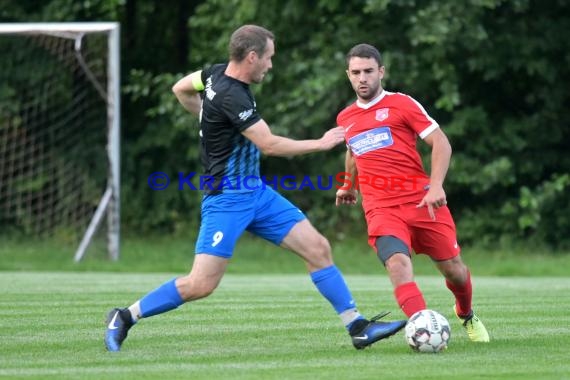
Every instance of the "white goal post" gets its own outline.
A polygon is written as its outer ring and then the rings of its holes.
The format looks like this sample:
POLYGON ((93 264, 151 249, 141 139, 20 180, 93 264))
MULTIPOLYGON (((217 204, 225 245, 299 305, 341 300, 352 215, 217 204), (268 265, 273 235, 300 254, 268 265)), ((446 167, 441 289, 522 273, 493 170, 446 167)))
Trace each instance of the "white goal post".
POLYGON ((6 71, 7 78, 0 78, 0 229, 5 226, 45 236, 58 229, 66 231, 80 226, 74 260, 79 263, 107 215, 107 248, 110 260, 118 260, 120 248, 120 26, 117 22, 66 22, 62 23, 0 23, 1 70, 6 71), (102 159, 97 159, 98 155, 89 153, 97 145, 89 140, 96 129, 102 130, 96 139, 103 147, 102 159), (96 161, 105 161, 104 170, 97 167, 96 161), (58 106, 65 103, 66 110, 56 109, 55 100, 58 106), (52 72, 40 73, 45 67, 51 67, 52 72), (49 145, 64 142, 56 148, 49 145), (33 55, 27 51, 39 50, 33 55), (95 180, 94 172, 100 173, 95 180))

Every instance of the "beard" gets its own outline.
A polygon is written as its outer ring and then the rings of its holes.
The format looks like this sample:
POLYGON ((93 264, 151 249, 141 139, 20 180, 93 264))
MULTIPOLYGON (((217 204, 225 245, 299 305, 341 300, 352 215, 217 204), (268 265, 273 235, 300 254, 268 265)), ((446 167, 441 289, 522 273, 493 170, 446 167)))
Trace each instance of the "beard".
POLYGON ((374 98, 378 95, 380 86, 379 84, 374 85, 376 86, 371 85, 367 85, 366 88, 361 89, 359 88, 356 89, 356 92, 359 98, 363 100, 370 100, 374 98))
POLYGON ((251 81, 254 83, 258 84, 262 82, 265 77, 267 73, 268 72, 259 72, 254 76, 252 77, 251 81))

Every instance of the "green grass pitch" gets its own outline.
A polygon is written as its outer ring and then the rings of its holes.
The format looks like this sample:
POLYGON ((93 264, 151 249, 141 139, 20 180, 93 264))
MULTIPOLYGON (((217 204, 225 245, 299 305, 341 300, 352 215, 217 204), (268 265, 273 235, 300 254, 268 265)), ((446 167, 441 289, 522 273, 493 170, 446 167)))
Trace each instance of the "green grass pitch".
MULTIPOLYGON (((144 320, 133 328, 120 353, 105 352, 103 341, 105 315, 111 307, 125 306, 174 275, 168 274, 75 273, 53 272, 0 272, 0 378, 15 379, 368 379, 570 379, 570 278, 476 277, 474 281, 476 310, 490 332, 492 342, 488 344, 471 344, 452 312, 452 297, 439 276, 419 276, 417 280, 427 299, 429 307, 440 312, 450 320, 452 335, 448 350, 439 354, 420 354, 412 352, 405 344, 402 332, 365 350, 355 351, 335 312, 320 296, 306 275, 266 275, 228 274, 212 297, 182 307, 172 312, 144 320)), ((397 308, 387 279, 380 275, 347 275, 346 279, 363 314, 370 317, 381 310, 392 310, 391 319, 405 317, 397 308)))

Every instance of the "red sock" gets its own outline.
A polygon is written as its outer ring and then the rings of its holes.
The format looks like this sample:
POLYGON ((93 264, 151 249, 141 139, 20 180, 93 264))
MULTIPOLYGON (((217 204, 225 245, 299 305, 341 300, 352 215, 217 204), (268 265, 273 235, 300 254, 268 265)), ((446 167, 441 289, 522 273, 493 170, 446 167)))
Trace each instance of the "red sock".
POLYGON ((408 318, 418 311, 426 309, 426 304, 422 294, 415 282, 409 282, 401 285, 395 288, 394 291, 395 297, 402 311, 406 314, 408 318))
POLYGON ((456 299, 456 311, 459 316, 466 316, 470 314, 472 307, 472 285, 469 271, 467 271, 467 279, 465 283, 461 285, 457 285, 450 282, 446 279, 446 285, 449 290, 453 293, 456 299))

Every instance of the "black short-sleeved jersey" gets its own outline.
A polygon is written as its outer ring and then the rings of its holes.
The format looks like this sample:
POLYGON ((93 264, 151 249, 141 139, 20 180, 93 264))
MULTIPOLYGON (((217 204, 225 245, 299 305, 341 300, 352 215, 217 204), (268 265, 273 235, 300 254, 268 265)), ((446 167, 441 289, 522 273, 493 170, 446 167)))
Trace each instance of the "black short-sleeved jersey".
POLYGON ((201 78, 205 88, 201 93, 202 101, 202 108, 200 116, 201 157, 206 176, 211 176, 212 182, 202 187, 206 193, 233 192, 245 192, 253 190, 248 186, 244 186, 244 180, 260 178, 259 169, 259 162, 260 152, 255 145, 240 133, 261 119, 256 109, 256 102, 247 84, 224 74, 227 64, 216 64, 202 71, 201 78))

